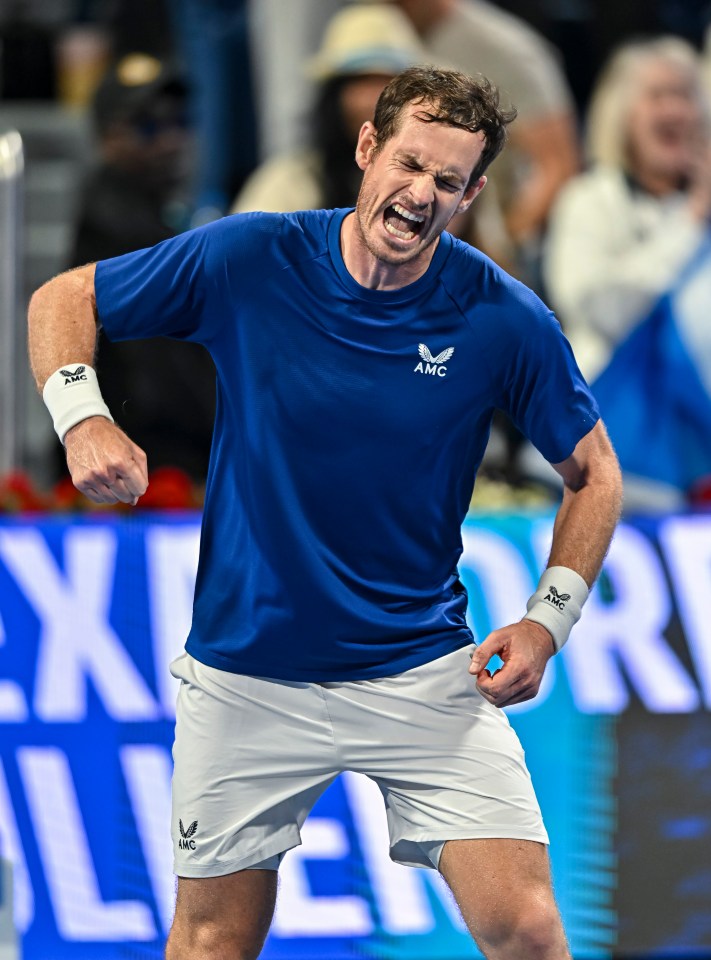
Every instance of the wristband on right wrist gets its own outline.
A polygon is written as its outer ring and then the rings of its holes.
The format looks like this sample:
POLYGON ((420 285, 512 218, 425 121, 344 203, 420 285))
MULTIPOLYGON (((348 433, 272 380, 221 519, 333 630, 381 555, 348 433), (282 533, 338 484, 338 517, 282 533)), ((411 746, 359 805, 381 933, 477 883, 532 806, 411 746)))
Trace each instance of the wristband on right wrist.
POLYGON ((43 399, 52 417, 55 430, 63 444, 66 432, 78 423, 92 416, 102 416, 113 422, 113 418, 101 395, 96 374, 92 367, 84 364, 69 363, 58 370, 47 379, 43 389, 43 399))
POLYGON ((525 618, 539 623, 550 632, 556 653, 563 647, 569 636, 571 629, 580 618, 582 607, 587 599, 589 592, 587 584, 580 574, 569 568, 561 566, 554 566, 546 569, 541 578, 536 592, 528 600, 525 618))

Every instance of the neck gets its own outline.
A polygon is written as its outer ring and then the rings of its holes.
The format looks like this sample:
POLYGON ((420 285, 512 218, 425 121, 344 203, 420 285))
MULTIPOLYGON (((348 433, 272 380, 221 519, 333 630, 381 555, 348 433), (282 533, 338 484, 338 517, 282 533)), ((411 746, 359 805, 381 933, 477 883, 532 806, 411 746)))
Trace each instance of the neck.
POLYGON ((432 243, 415 258, 410 261, 394 264, 379 259, 368 247, 357 219, 356 213, 349 213, 341 225, 340 244, 341 252, 346 269, 356 282, 367 289, 387 291, 400 289, 416 281, 427 271, 439 241, 432 243))

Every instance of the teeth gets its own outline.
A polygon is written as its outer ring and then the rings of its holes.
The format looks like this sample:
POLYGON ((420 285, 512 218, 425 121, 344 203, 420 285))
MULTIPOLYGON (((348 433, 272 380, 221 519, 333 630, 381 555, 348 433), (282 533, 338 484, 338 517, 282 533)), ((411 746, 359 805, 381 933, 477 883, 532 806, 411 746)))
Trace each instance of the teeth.
POLYGON ((425 218, 423 215, 418 215, 407 210, 400 205, 396 203, 391 206, 399 215, 411 221, 418 223, 424 222, 425 218))
POLYGON ((384 223, 386 231, 392 235, 398 238, 405 240, 409 240, 416 236, 413 231, 402 231, 398 230, 388 222, 386 220, 384 223))

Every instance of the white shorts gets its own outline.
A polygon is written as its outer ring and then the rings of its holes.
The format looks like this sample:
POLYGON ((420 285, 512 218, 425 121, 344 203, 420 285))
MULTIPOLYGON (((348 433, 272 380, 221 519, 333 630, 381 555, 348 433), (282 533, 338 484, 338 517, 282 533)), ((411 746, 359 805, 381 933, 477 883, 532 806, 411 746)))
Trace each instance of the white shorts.
POLYGON ((177 704, 172 825, 176 874, 185 877, 213 877, 255 867, 275 869, 285 851, 301 843, 300 829, 318 797, 345 770, 367 775, 377 783, 385 800, 392 860, 413 866, 437 867, 443 843, 450 839, 507 838, 549 842, 519 742, 505 714, 481 697, 469 672, 470 646, 392 677, 356 681, 317 683, 282 681, 240 675, 209 667, 184 654, 171 664, 171 673, 181 681, 177 704))

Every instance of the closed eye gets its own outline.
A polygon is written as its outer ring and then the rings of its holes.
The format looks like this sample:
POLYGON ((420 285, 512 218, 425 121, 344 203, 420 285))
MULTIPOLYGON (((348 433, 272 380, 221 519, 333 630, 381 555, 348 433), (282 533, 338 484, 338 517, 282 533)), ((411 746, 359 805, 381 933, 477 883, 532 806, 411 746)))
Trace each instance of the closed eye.
MULTIPOLYGON (((461 189, 461 185, 458 181, 454 181, 441 177, 434 177, 435 181, 438 187, 450 193, 455 193, 461 189)), ((413 171, 418 173, 422 172, 423 168, 420 163, 413 159, 400 158, 399 163, 405 169, 413 171)))

